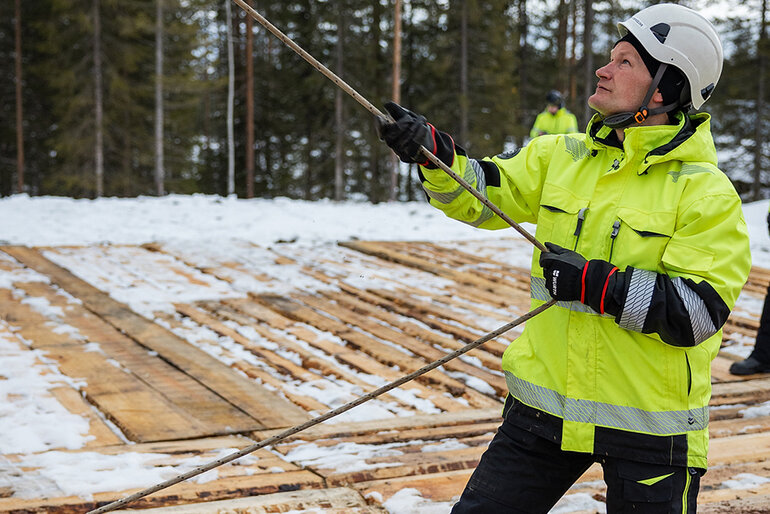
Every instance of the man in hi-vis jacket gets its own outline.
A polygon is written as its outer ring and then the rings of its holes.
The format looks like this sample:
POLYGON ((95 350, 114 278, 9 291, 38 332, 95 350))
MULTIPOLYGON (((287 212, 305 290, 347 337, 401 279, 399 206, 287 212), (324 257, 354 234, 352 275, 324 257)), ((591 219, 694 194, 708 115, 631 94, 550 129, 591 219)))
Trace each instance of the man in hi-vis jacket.
POLYGON ((546 109, 537 115, 530 132, 530 137, 533 138, 541 135, 552 134, 562 134, 578 132, 578 123, 576 117, 564 107, 564 99, 560 92, 556 90, 551 90, 546 96, 546 109))
POLYGON ((403 161, 419 163, 421 182, 431 204, 449 216, 482 229, 502 229, 508 225, 420 154, 422 144, 517 222, 537 223, 536 238, 546 244, 550 252, 534 251, 531 272, 531 299, 533 308, 555 298, 559 303, 528 321, 523 334, 509 345, 501 361, 509 389, 502 423, 452 512, 457 513, 546 513, 594 461, 602 465, 607 486, 607 512, 695 513, 700 479, 707 466, 710 364, 720 348, 721 330, 750 272, 748 235, 739 198, 729 179, 718 168, 708 113, 688 113, 701 107, 712 93, 722 71, 722 47, 714 27, 701 15, 681 5, 657 4, 618 24, 621 38, 610 52, 609 63, 597 70, 598 84, 588 103, 596 112, 584 134, 546 135, 535 138, 522 150, 473 160, 449 135, 438 131, 423 118, 392 103, 385 105, 394 122, 380 121, 379 134, 403 161))

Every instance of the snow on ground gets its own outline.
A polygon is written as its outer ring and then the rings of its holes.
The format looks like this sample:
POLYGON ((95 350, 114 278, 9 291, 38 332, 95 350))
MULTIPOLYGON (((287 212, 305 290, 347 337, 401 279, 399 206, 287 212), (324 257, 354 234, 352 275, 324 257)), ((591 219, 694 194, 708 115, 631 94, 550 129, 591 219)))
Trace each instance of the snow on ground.
MULTIPOLYGON (((463 241, 467 244, 482 240, 493 241, 518 235, 512 230, 485 232, 451 220, 424 202, 371 204, 354 202, 306 202, 280 198, 247 200, 200 195, 155 198, 82 200, 20 195, 0 199, 0 244, 38 246, 160 243, 185 249, 186 254, 216 255, 243 254, 249 242, 264 247, 281 242, 305 246, 321 246, 352 239, 381 240, 463 241)), ((63 384, 78 385, 60 373, 42 352, 30 352, 8 326, 0 322, 0 357, 4 363, 0 376, 0 406, 13 405, 13 409, 0 408, 0 433, 4 434, 0 453, 26 454, 22 464, 45 469, 46 478, 67 494, 87 495, 102 490, 147 486, 167 478, 169 473, 178 473, 180 469, 168 470, 162 475, 151 475, 152 465, 143 463, 132 454, 111 457, 109 463, 95 453, 37 452, 53 448, 81 448, 87 443, 87 421, 65 412, 49 391, 63 384), (94 478, 87 483, 69 484, 66 478, 75 470, 94 469, 94 478), (112 484, 118 471, 126 481, 112 484)), ((753 263, 770 268, 770 243, 766 223, 768 200, 744 205, 744 213, 749 226, 753 263)), ((384 503, 392 514, 419 512, 447 513, 451 505, 424 500, 416 490, 404 489, 384 503)), ((564 513, 604 507, 585 493, 567 495, 552 512, 564 513)), ((0 272, 0 287, 13 290, 13 282, 47 280, 27 269, 14 272, 0 272)), ((359 465, 372 449, 362 448, 338 449, 337 461, 328 465, 359 465)), ((190 301, 195 294, 180 287, 154 297, 153 307, 180 298, 190 301)), ((506 257, 518 266, 528 266, 531 249, 521 244, 521 250, 506 248, 506 257)), ((302 462, 316 463, 329 455, 309 445, 295 456, 302 462)), ((758 313, 757 299, 741 297, 738 302, 749 311, 758 313)), ((749 352, 754 341, 744 341, 730 350, 743 356, 749 352)), ((724 487, 743 487, 752 477, 737 476, 724 487)), ((36 309, 51 314, 51 306, 38 303, 32 298, 26 300, 36 309)), ((132 297, 120 298, 120 291, 110 292, 133 306, 132 297)), ((45 494, 39 490, 28 494, 45 494)), ((763 405, 752 409, 768 409, 763 405)), ((200 463, 184 463, 183 467, 200 463)), ((523 225, 531 232, 534 227, 523 225)))

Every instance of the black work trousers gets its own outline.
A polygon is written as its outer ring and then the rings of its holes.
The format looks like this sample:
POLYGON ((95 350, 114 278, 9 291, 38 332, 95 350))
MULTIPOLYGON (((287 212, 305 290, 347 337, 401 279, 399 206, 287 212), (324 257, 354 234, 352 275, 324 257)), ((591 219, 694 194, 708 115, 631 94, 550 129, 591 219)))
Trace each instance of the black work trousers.
POLYGON ((504 420, 468 482, 459 502, 452 508, 452 514, 546 514, 584 472, 595 462, 601 463, 607 488, 607 513, 663 514, 672 513, 682 514, 695 513, 700 477, 705 470, 686 467, 644 463, 613 457, 563 451, 558 444, 535 434, 504 420))
POLYGON ((770 363, 770 287, 769 285, 765 299, 761 316, 760 323, 754 348, 752 352, 751 356, 764 363, 770 363))

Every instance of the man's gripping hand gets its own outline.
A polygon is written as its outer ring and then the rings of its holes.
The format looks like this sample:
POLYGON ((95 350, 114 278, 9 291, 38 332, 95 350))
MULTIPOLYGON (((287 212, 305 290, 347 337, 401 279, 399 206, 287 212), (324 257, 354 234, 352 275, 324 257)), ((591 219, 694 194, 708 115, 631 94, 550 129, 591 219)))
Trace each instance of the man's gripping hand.
POLYGON ((387 102, 384 106, 394 121, 390 122, 381 117, 377 117, 377 129, 379 137, 394 151, 401 161, 408 163, 416 163, 424 166, 429 163, 428 159, 420 150, 421 145, 434 154, 436 143, 436 129, 426 121, 425 117, 410 111, 393 102, 387 102))
POLYGON ((547 289, 553 298, 562 301, 569 301, 580 300, 583 293, 582 275, 587 263, 586 259, 579 254, 546 241, 545 245, 550 251, 541 253, 539 262, 543 270, 547 289))
POLYGON ((539 262, 543 270, 547 289, 553 298, 560 301, 579 301, 589 306, 594 310, 602 314, 606 312, 616 315, 620 307, 616 302, 614 297, 615 289, 618 284, 618 269, 608 262, 597 259, 588 261, 580 254, 546 241, 545 246, 551 251, 541 253, 539 262))

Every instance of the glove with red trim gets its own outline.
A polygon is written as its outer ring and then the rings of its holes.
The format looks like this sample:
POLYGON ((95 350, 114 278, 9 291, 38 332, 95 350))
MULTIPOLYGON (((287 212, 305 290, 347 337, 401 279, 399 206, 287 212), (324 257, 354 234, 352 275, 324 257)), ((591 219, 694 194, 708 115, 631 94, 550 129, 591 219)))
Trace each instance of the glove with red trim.
POLYGON ((539 261, 540 265, 543 269, 547 290, 553 298, 562 301, 580 301, 601 314, 607 313, 617 315, 620 311, 621 306, 615 298, 616 287, 624 285, 617 280, 622 273, 618 273, 618 268, 606 261, 597 259, 588 261, 580 254, 546 241, 545 246, 551 251, 541 253, 539 261))
POLYGON ((377 118, 377 127, 378 135, 397 155, 404 163, 415 163, 425 166, 430 162, 420 150, 421 145, 434 154, 436 145, 435 138, 435 128, 428 122, 424 116, 414 113, 393 102, 387 102, 384 106, 393 119, 392 123, 380 117, 377 118))

